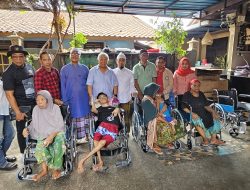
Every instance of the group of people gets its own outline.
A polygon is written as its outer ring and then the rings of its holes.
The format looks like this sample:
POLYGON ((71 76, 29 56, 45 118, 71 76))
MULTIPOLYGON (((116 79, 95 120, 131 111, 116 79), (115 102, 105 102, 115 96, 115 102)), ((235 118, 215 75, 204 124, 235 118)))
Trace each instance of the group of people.
MULTIPOLYGON (((220 128, 217 115, 209 106, 203 93, 199 91, 200 82, 196 78, 188 58, 181 58, 178 69, 173 73, 166 66, 166 58, 158 56, 155 64, 148 61, 149 55, 146 50, 141 50, 139 54, 139 62, 133 68, 133 72, 126 67, 126 56, 120 52, 116 58, 117 68, 112 69, 107 66, 109 59, 108 53, 102 52, 97 56, 98 64, 90 69, 79 62, 81 54, 80 50, 75 48, 70 51, 70 63, 64 65, 60 71, 53 67, 53 57, 47 52, 40 52, 40 60, 41 66, 36 72, 30 64, 25 63, 25 59, 28 54, 21 45, 10 46, 7 56, 11 57, 12 63, 3 74, 0 90, 0 170, 11 170, 16 168, 15 157, 7 157, 6 153, 14 136, 14 130, 8 117, 10 106, 16 116, 16 125, 17 137, 20 151, 23 155, 26 144, 24 139, 29 135, 38 141, 35 153, 38 163, 42 165, 42 171, 33 178, 36 182, 47 173, 49 168, 53 170, 52 178, 56 179, 60 177, 60 170, 62 166, 62 156, 65 150, 64 141, 64 132, 63 119, 60 112, 59 106, 65 104, 69 106, 72 120, 71 126, 76 127, 78 140, 87 141, 85 126, 89 124, 91 111, 98 114, 99 122, 97 130, 94 135, 95 148, 78 163, 78 172, 84 172, 84 162, 96 152, 98 156, 98 164, 92 167, 94 171, 102 170, 103 164, 100 154, 100 149, 115 141, 118 132, 119 108, 125 109, 125 125, 130 133, 130 111, 131 97, 136 95, 141 102, 144 113, 145 124, 150 126, 151 123, 160 121, 159 128, 167 128, 169 136, 175 135, 175 121, 171 117, 169 108, 170 96, 183 96, 183 100, 195 107, 192 111, 192 122, 204 139, 204 143, 223 144, 216 137, 216 133, 220 128), (32 121, 29 127, 25 130, 25 119, 28 115, 21 110, 23 106, 29 107, 32 114, 32 121), (204 122, 207 116, 206 111, 211 113, 215 122, 204 122), (110 100, 117 98, 119 102, 118 107, 111 107, 110 100), (49 152, 54 150, 58 150, 53 154, 49 152), (96 107, 97 103, 101 107, 96 107), (211 136, 211 141, 207 140, 211 136)), ((157 133, 149 133, 152 128, 148 127, 148 145, 157 153, 162 153, 157 143, 157 133)), ((187 108, 183 108, 186 113, 191 111, 187 108)))

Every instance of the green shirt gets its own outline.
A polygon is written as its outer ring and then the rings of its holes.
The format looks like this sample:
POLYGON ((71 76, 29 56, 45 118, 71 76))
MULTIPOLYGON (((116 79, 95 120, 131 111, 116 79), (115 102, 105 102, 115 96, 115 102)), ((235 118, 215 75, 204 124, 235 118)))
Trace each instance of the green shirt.
POLYGON ((145 68, 144 67, 140 62, 133 67, 133 71, 134 79, 137 80, 141 91, 143 92, 144 91, 144 87, 150 83, 153 82, 153 78, 157 77, 156 68, 154 64, 148 61, 145 68))

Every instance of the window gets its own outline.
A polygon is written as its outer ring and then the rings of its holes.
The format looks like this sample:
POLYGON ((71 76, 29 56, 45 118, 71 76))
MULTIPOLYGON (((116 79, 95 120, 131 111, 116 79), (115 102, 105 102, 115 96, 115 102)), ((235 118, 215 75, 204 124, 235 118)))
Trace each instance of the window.
POLYGON ((103 49, 104 47, 104 42, 86 42, 88 43, 84 44, 84 49, 103 49))
POLYGON ((10 64, 7 56, 6 53, 4 53, 0 52, 0 73, 3 73, 5 70, 9 65, 10 64))
POLYGON ((8 50, 10 45, 11 45, 11 41, 9 40, 0 40, 0 51, 7 51, 8 50))
MULTIPOLYGON (((24 44, 24 48, 42 48, 46 42, 47 41, 26 41, 25 39, 24 44)), ((52 43, 50 40, 49 45, 49 49, 50 49, 54 48, 52 47, 52 43)))

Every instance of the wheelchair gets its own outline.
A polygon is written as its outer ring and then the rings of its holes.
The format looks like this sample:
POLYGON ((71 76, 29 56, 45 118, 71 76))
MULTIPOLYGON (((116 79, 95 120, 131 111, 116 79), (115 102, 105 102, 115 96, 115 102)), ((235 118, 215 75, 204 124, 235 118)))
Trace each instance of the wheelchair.
MULTIPOLYGON (((126 112, 122 109, 120 109, 120 115, 121 115, 119 128, 118 129, 118 134, 116 140, 110 144, 106 147, 101 149, 100 152, 101 156, 106 156, 104 157, 111 156, 122 155, 122 160, 118 160, 115 165, 119 168, 120 167, 125 167, 130 165, 131 161, 131 157, 129 148, 128 143, 127 127, 125 125, 124 117, 126 112)), ((97 116, 93 114, 90 118, 89 133, 88 132, 89 138, 89 150, 91 151, 94 147, 94 134, 98 126, 97 127, 97 123, 98 119, 97 116)), ((97 164, 97 154, 94 154, 92 158, 93 164, 97 164)))
MULTIPOLYGON (((143 111, 140 104, 139 105, 139 101, 137 97, 134 97, 133 108, 134 106, 134 111, 132 117, 132 135, 136 143, 138 143, 141 148, 143 151, 143 152, 147 153, 149 150, 150 149, 147 144, 147 126, 145 126, 144 121, 144 116, 143 111)), ((180 130, 185 131, 184 122, 183 118, 180 112, 175 108, 171 109, 171 117, 177 121, 176 126, 179 126, 180 130)), ((177 138, 177 140, 173 142, 175 149, 180 149, 181 147, 181 143, 177 138)))
MULTIPOLYGON (((227 129, 229 125, 228 133, 233 137, 237 137, 240 134, 244 134, 246 131, 246 123, 247 119, 245 115, 246 115, 247 111, 249 114, 250 108, 250 103, 244 102, 239 102, 238 99, 238 94, 236 89, 232 88, 231 90, 219 90, 215 89, 213 90, 214 102, 211 106, 214 108, 219 115, 222 126, 226 129, 227 129)), ((249 95, 241 94, 243 95, 239 95, 239 97, 250 97, 249 95)))
MULTIPOLYGON (((76 129, 72 126, 71 125, 69 107, 64 105, 62 105, 61 107, 60 105, 62 115, 64 120, 64 124, 66 133, 66 138, 65 142, 66 150, 63 156, 63 169, 61 173, 61 177, 65 176, 72 172, 75 164, 77 164, 77 156, 76 143, 77 133, 76 129)), ((37 141, 27 137, 26 140, 26 147, 24 153, 24 166, 18 171, 17 175, 17 179, 21 181, 22 180, 32 180, 33 174, 33 169, 34 165, 36 165, 37 161, 35 157, 35 150, 37 141)), ((27 118, 26 119, 25 127, 29 126, 32 120, 31 116, 27 118)))

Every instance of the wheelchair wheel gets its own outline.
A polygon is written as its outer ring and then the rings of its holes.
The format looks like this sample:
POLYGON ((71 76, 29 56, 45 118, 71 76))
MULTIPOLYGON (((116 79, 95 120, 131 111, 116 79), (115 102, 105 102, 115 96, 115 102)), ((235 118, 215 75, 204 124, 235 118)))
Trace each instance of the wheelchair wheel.
POLYGON ((138 142, 139 138, 139 125, 140 125, 139 121, 139 117, 138 113, 134 112, 132 116, 132 135, 135 141, 138 142))
POLYGON ((236 128, 230 128, 229 131, 230 136, 235 137, 237 137, 239 134, 239 130, 236 128))
POLYGON ((226 116, 225 112, 221 106, 217 103, 214 103, 209 106, 213 109, 214 109, 219 116, 220 118, 219 117, 222 126, 225 127, 226 123, 226 116))
POLYGON ((192 142, 190 138, 188 138, 187 141, 187 146, 190 151, 192 148, 192 142))
POLYGON ((184 129, 184 120, 180 112, 176 109, 173 109, 172 108, 171 113, 172 118, 176 120, 177 121, 177 125, 184 129))
POLYGON ((141 147, 144 153, 147 153, 149 150, 149 148, 147 144, 143 144, 142 142, 141 147))
POLYGON ((181 144, 180 141, 176 140, 175 142, 174 140, 174 144, 173 142, 175 149, 180 149, 181 148, 181 144))
POLYGON ((19 180, 23 180, 27 175, 31 175, 33 172, 31 167, 29 166, 24 166, 17 174, 17 179, 19 180))

